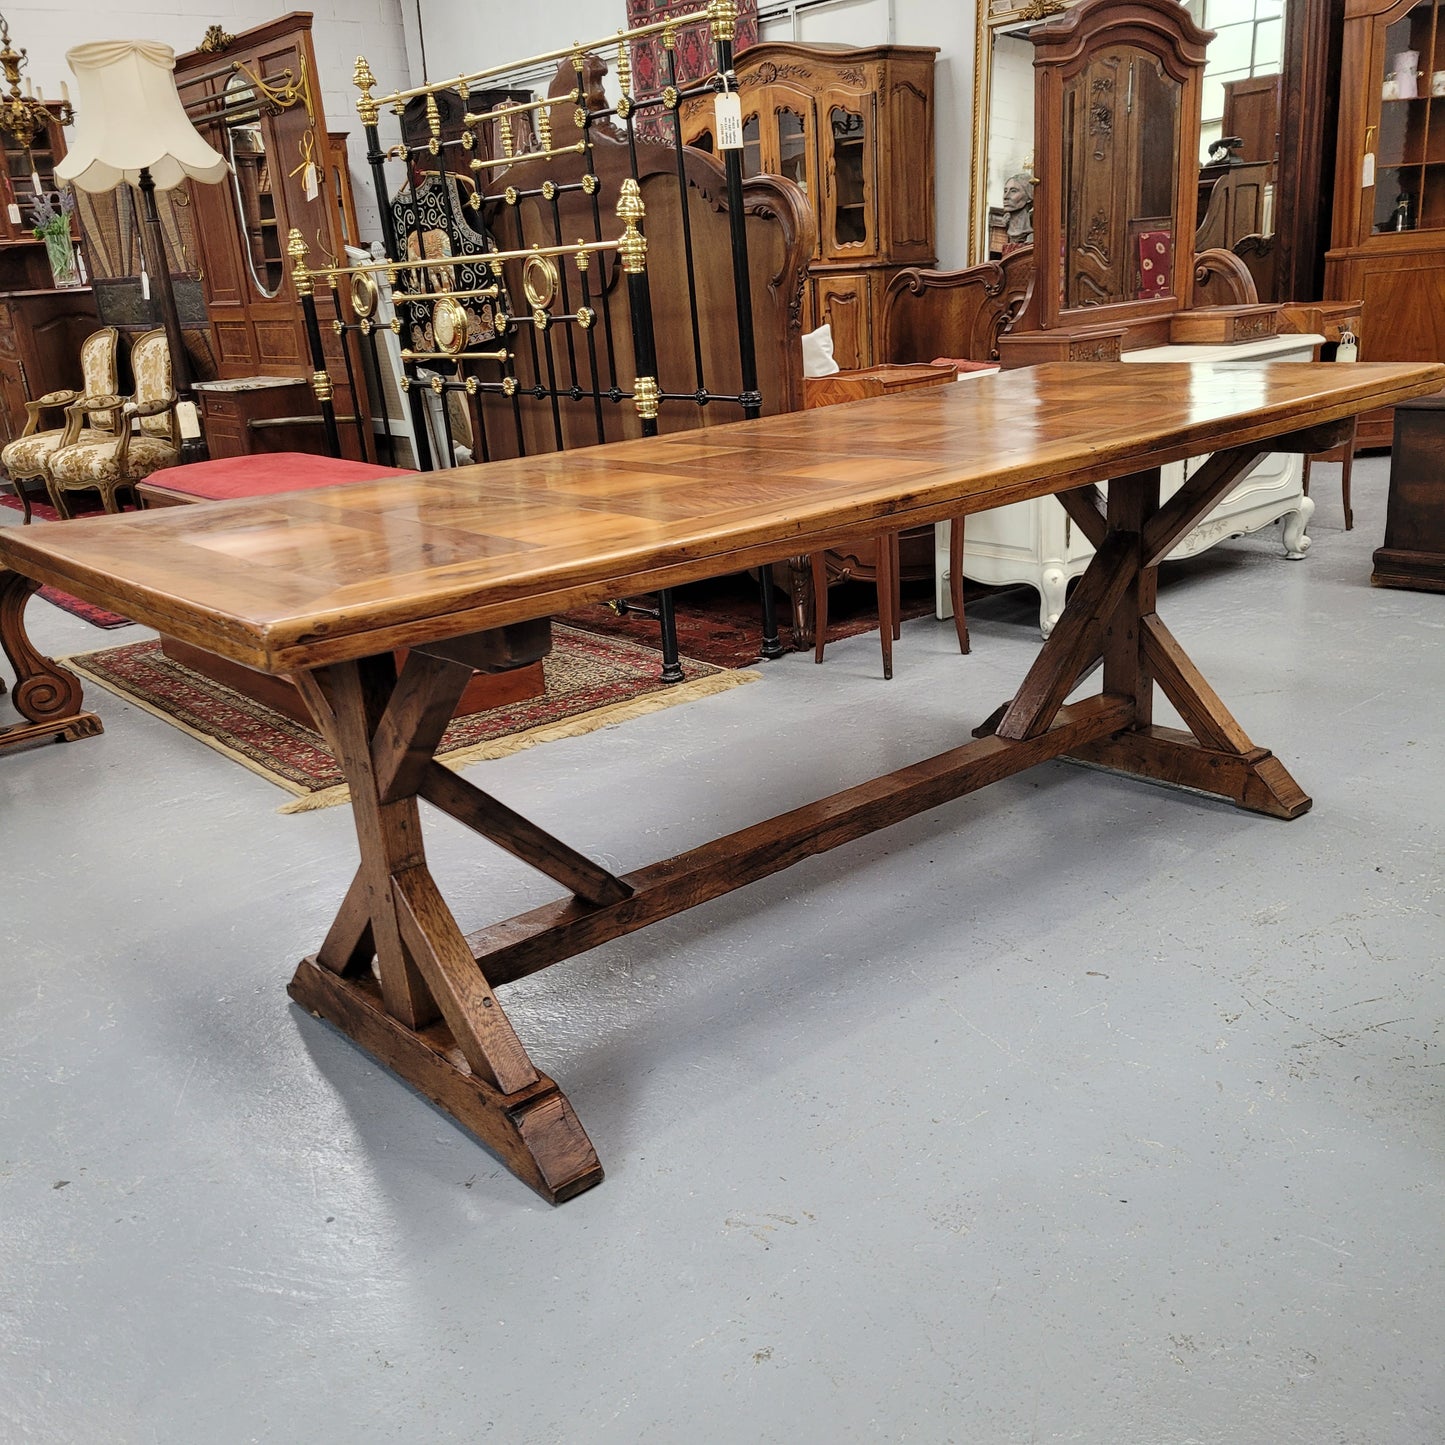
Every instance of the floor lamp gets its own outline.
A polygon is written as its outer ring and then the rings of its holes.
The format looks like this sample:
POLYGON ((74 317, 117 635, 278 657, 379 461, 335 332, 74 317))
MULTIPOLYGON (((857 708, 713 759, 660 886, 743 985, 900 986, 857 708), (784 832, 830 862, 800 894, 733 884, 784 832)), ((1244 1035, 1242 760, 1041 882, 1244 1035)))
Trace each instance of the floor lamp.
MULTIPOLYGON (((194 405, 190 359, 184 342, 155 199, 156 189, 169 190, 188 178, 205 183, 220 183, 230 171, 229 163, 201 136, 185 113, 174 79, 175 52, 169 45, 146 41, 96 41, 69 50, 66 59, 78 83, 74 125, 66 156, 54 167, 57 178, 89 193, 107 193, 124 182, 140 191, 142 255, 157 298, 171 360, 173 387, 179 400, 194 405)), ((204 441, 183 444, 182 455, 187 462, 205 457, 204 441)))

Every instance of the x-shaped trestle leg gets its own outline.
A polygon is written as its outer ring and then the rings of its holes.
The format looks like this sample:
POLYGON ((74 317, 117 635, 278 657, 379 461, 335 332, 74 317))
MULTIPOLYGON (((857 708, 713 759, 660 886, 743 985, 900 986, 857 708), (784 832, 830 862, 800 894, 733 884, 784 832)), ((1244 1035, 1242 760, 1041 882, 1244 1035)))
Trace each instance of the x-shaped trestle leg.
MULTIPOLYGON (((1311 802, 1277 758, 1252 742, 1155 612, 1158 565, 1179 540, 1237 484, 1262 454, 1257 446, 1216 453, 1161 507, 1157 468, 1109 482, 1107 503, 1095 486, 1059 495, 1070 516, 1096 547, 1095 555, 1016 696, 976 731, 1016 741, 1035 737, 1051 725, 1061 705, 1084 675, 1103 662, 1103 694, 1131 701, 1134 721, 1123 732, 1077 747, 1069 756, 1118 771, 1215 795, 1246 809, 1290 820, 1308 810, 1311 802), (1157 682, 1185 722, 1188 731, 1153 724, 1153 683, 1157 682)), ((1271 451, 1314 449, 1332 430, 1320 429, 1268 443, 1271 451)))
POLYGON ((318 725, 347 773, 362 863, 319 952, 301 963, 288 991, 299 1004, 330 1020, 488 1143, 518 1175, 554 1204, 599 1183, 603 1170, 565 1094, 531 1062, 430 874, 425 857, 417 799, 425 798, 562 882, 588 902, 611 903, 627 896, 627 885, 434 761, 434 752, 475 667, 534 660, 536 629, 521 629, 529 654, 497 658, 510 645, 504 631, 411 652, 399 677, 390 656, 338 664, 296 678, 318 725))

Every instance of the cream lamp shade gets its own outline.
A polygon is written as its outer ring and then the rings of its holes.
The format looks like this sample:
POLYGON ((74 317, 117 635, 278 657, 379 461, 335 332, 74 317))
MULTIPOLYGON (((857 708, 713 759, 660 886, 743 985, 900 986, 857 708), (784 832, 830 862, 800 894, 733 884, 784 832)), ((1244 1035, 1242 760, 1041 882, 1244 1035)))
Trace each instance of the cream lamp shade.
POLYGON ((141 170, 148 170, 157 190, 170 190, 188 177, 204 183, 220 182, 230 170, 227 161, 203 139, 186 115, 174 80, 175 52, 169 45, 146 41, 96 41, 71 49, 66 57, 78 83, 75 120, 66 156, 54 167, 55 176, 87 192, 106 193, 124 182, 138 186, 141 170))

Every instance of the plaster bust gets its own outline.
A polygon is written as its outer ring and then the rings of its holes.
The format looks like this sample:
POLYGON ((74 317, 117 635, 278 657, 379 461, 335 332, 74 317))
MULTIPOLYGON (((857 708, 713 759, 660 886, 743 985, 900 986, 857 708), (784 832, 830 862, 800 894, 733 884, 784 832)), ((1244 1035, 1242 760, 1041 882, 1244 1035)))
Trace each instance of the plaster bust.
POLYGON ((1033 243, 1033 181, 1027 174, 1019 173, 1006 178, 1002 195, 1002 208, 1007 215, 1005 251, 1033 243))

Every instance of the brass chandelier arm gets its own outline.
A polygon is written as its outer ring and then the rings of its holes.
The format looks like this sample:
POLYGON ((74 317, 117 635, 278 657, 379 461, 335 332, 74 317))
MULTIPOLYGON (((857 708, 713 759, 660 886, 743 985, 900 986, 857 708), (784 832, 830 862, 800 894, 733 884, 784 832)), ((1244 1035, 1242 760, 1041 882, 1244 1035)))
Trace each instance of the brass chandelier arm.
POLYGON ((0 72, 6 88, 0 96, 0 129, 9 132, 28 149, 38 133, 54 122, 65 128, 72 123, 75 116, 62 82, 62 97, 57 109, 52 110, 38 89, 30 95, 31 84, 27 79, 23 93, 20 82, 21 72, 28 66, 28 51, 22 48, 18 51, 12 46, 8 22, 0 13, 0 72))

